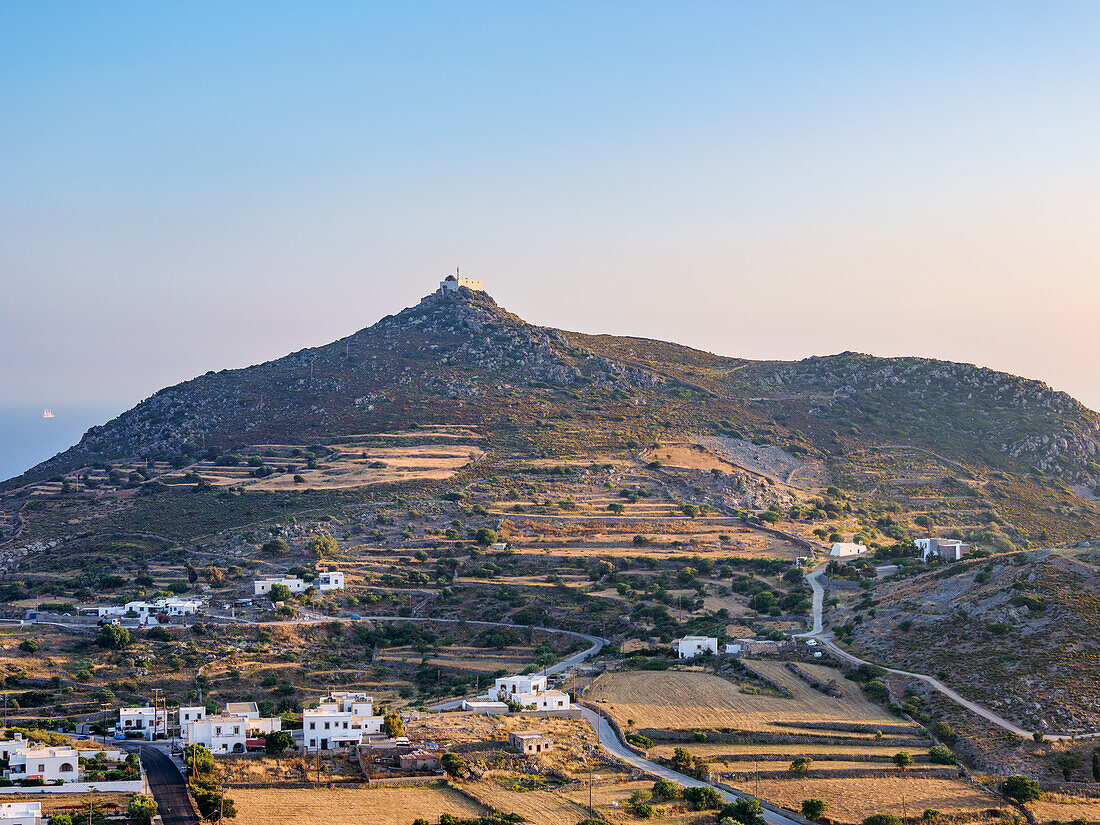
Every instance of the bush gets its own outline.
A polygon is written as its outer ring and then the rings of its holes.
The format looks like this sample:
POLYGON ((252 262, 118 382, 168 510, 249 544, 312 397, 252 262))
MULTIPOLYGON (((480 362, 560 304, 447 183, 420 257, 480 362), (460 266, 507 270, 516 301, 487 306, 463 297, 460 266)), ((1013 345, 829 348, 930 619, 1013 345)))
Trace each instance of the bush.
POLYGON ((654 797, 667 800, 676 798, 680 795, 681 787, 677 783, 667 779, 662 778, 655 781, 652 791, 654 797))
POLYGON ((466 770, 466 763, 457 753, 447 752, 441 758, 441 765, 446 772, 452 776, 457 776, 466 770))
POLYGON ((18 646, 19 650, 28 653, 35 653, 41 648, 41 644, 38 640, 32 639, 23 639, 18 646))
POLYGON ((266 738, 265 743, 265 750, 268 755, 276 756, 282 754, 285 750, 297 748, 294 739, 290 732, 281 730, 269 734, 266 738))
POLYGON ((863 819, 863 825, 902 825, 901 820, 896 816, 892 814, 887 814, 879 813, 863 819))
POLYGON ((930 748, 929 753, 930 761, 935 764, 952 765, 957 764, 957 758, 953 752, 945 746, 938 745, 930 748))
POLYGON ((829 806, 827 801, 816 798, 811 798, 802 801, 801 806, 801 812, 804 817, 811 820, 817 820, 823 816, 828 809, 829 806))
POLYGON ((760 802, 755 799, 741 798, 735 802, 722 808, 719 819, 731 819, 743 825, 765 825, 764 813, 760 802))
POLYGON ((152 797, 141 794, 135 794, 129 801, 126 812, 128 817, 132 820, 143 825, 148 825, 157 813, 157 803, 152 797))
POLYGON ((626 736, 626 741, 635 746, 647 750, 654 746, 653 740, 643 735, 635 733, 631 733, 626 736))
POLYGON ((722 805, 722 798, 720 794, 715 788, 708 786, 700 787, 687 787, 682 790, 682 797, 688 802, 692 809, 697 811, 711 809, 719 809, 722 805))
POLYGON ((335 539, 326 532, 310 538, 307 544, 307 551, 316 558, 320 558, 332 555, 338 551, 338 545, 335 539))
POLYGON ((262 547, 262 552, 269 555, 280 556, 289 551, 289 544, 281 538, 275 538, 265 543, 262 547))
POLYGON ((1012 775, 1001 783, 1000 790, 1005 796, 1021 804, 1041 798, 1042 792, 1038 782, 1021 775, 1012 775))
POLYGON ((807 756, 803 756, 797 758, 791 762, 788 768, 790 772, 801 774, 806 772, 810 767, 812 765, 813 759, 807 756))
POLYGON ((128 629, 124 628, 119 625, 108 624, 103 626, 96 637, 95 642, 100 647, 111 650, 119 650, 131 645, 131 636, 128 629))

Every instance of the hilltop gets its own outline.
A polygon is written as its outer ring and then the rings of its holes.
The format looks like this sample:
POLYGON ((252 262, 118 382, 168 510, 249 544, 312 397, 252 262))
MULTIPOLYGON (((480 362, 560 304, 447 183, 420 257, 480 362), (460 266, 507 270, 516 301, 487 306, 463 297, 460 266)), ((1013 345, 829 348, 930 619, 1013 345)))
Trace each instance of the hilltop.
POLYGON ((115 419, 88 431, 79 444, 0 487, 25 494, 29 485, 93 480, 123 466, 128 486, 153 484, 152 493, 181 484, 181 478, 142 472, 139 463, 183 470, 268 444, 323 450, 343 438, 378 436, 411 427, 472 426, 479 428, 479 447, 493 461, 538 457, 582 458, 665 441, 695 441, 744 474, 739 487, 761 480, 804 489, 833 482, 881 509, 893 503, 942 525, 997 528, 1018 543, 1087 539, 1100 533, 1095 489, 1100 480, 1097 452, 1100 417, 1067 395, 1037 382, 974 366, 916 358, 878 358, 853 352, 792 362, 748 361, 643 338, 589 335, 535 326, 502 308, 485 292, 464 288, 432 292, 417 304, 345 338, 244 369, 214 371, 162 390, 115 419), (774 472, 753 463, 769 450, 774 472))

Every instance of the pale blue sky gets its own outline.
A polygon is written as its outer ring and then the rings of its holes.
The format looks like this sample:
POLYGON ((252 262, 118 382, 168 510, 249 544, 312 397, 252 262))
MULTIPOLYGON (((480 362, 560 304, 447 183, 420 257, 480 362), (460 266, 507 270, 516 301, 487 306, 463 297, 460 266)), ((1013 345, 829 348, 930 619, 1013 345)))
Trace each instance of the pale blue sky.
POLYGON ((1100 4, 1066 2, 910 3, 777 2, 379 3, 22 3, 0 0, 0 406, 129 405, 161 387, 212 369, 246 365, 335 339, 416 301, 457 265, 482 278, 496 300, 532 321, 570 329, 665 338, 735 356, 791 358, 849 350, 967 360, 1041 379, 1100 408, 1097 319, 1100 308, 1100 4))

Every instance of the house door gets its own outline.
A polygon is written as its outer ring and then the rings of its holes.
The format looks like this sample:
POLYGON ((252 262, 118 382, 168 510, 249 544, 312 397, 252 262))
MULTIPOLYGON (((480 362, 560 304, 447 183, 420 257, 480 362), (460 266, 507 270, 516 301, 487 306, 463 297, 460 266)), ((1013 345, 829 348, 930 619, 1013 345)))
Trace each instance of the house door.
POLYGON ((319 741, 321 741, 320 748, 322 750, 327 750, 328 748, 328 739, 324 738, 323 738, 319 741))

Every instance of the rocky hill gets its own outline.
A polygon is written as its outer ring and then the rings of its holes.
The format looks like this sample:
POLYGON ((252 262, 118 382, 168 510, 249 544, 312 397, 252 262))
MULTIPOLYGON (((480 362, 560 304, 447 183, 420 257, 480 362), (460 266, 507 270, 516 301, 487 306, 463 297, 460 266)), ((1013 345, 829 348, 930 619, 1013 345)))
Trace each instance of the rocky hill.
POLYGON ((117 418, 90 430, 76 446, 0 487, 9 491, 90 465, 153 459, 184 467, 200 454, 262 444, 312 445, 355 434, 381 433, 414 425, 481 425, 494 455, 585 456, 632 442, 718 435, 815 459, 858 491, 862 483, 869 495, 882 489, 860 457, 870 451, 900 447, 926 450, 948 462, 930 473, 940 481, 956 474, 977 481, 968 494, 980 496, 991 472, 1001 473, 994 492, 1020 536, 1038 535, 1023 523, 1037 500, 1052 514, 1040 531, 1052 539, 1075 540, 1100 535, 1100 520, 1093 492, 1100 479, 1097 451, 1100 417, 1068 396, 1040 383, 968 365, 913 358, 886 359, 850 353, 791 362, 751 362, 648 339, 578 334, 531 325, 496 304, 488 294, 464 289, 434 292, 415 305, 341 340, 244 369, 215 371, 160 391, 117 418))

